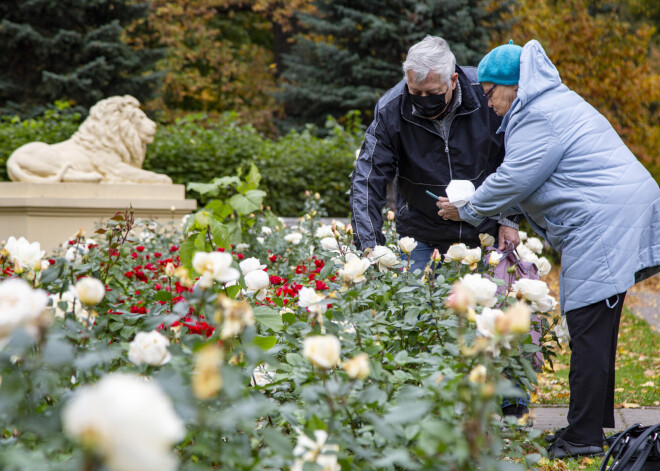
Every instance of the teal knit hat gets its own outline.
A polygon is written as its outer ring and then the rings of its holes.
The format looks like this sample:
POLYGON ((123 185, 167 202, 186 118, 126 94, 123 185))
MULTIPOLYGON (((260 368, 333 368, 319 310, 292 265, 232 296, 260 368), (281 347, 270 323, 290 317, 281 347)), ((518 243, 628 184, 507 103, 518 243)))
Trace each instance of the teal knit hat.
POLYGON ((518 84, 520 72, 520 59, 522 51, 522 47, 514 44, 512 39, 509 43, 498 47, 488 53, 480 62, 478 66, 478 82, 488 82, 500 85, 513 85, 518 84))

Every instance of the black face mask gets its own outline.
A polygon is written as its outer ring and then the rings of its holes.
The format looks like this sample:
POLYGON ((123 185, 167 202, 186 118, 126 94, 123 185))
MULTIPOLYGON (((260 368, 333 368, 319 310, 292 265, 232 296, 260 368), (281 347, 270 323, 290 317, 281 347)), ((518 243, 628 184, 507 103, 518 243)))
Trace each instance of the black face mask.
POLYGON ((433 118, 442 114, 443 114, 448 107, 448 103, 446 103, 446 93, 442 93, 444 94, 422 96, 410 94, 411 101, 415 108, 416 113, 425 118, 433 118))

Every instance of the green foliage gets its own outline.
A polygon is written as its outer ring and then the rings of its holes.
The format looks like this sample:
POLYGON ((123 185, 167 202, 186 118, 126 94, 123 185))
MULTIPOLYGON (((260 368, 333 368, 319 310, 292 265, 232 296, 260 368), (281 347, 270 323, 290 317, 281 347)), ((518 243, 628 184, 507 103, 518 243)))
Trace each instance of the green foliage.
POLYGON ((1 111, 34 115, 42 111, 46 105, 58 99, 72 100, 80 106, 88 108, 102 98, 115 95, 131 94, 142 101, 152 97, 159 80, 159 75, 148 72, 161 53, 151 49, 134 50, 122 41, 123 28, 148 13, 148 3, 125 0, 97 0, 92 2, 85 0, 31 0, 18 2, 0 2, 0 107, 1 111))
MULTIPOLYGON (((346 216, 348 212, 348 192, 355 151, 363 138, 359 113, 349 113, 345 119, 346 125, 341 127, 334 119, 329 119, 326 125, 328 136, 324 138, 317 137, 315 128, 311 126, 302 131, 292 131, 278 140, 266 138, 250 125, 239 125, 237 114, 227 113, 212 121, 203 115, 189 115, 172 124, 159 126, 154 143, 148 145, 144 168, 167 174, 177 183, 202 182, 235 174, 239 167, 255 163, 261 172, 261 185, 270 196, 264 202, 276 214, 286 216, 298 214, 303 210, 305 190, 326 194, 325 201, 329 214, 336 216, 346 216)), ((65 112, 69 106, 58 102, 57 107, 34 119, 4 118, 0 120, 0 180, 7 180, 5 162, 14 150, 24 144, 34 141, 53 143, 68 139, 75 131, 80 122, 80 115, 65 112)), ((201 194, 200 203, 205 204, 210 198, 205 194, 201 194)), ((190 197, 200 196, 189 192, 190 197)))
POLYGON ((402 79, 401 65, 409 48, 428 34, 441 36, 449 42, 459 64, 476 65, 488 48, 490 34, 501 27, 498 14, 512 2, 504 1, 495 9, 489 7, 490 2, 483 0, 460 0, 449 2, 406 0, 402 1, 348 0, 319 0, 315 2, 319 13, 301 15, 301 19, 309 34, 299 36, 290 53, 285 56, 284 89, 280 96, 285 104, 287 116, 298 125, 305 122, 320 123, 329 114, 338 117, 353 109, 358 109, 369 116, 381 94, 402 79))
MULTIPOLYGON (((359 147, 362 137, 359 114, 348 114, 346 127, 341 126, 331 118, 326 125, 329 135, 324 138, 316 137, 314 128, 310 127, 300 132, 292 131, 278 140, 273 141, 261 135, 250 125, 237 125, 235 114, 226 114, 213 123, 198 115, 190 115, 170 125, 160 127, 154 142, 149 146, 144 167, 160 173, 167 173, 176 183, 205 182, 217 177, 233 175, 239 167, 251 163, 257 165, 262 176, 261 185, 270 196, 264 202, 275 214, 286 216, 299 214, 303 208, 305 191, 324 193, 329 213, 336 216, 348 215, 348 200, 346 193, 349 188, 355 150, 359 147)), ((201 202, 205 203, 208 199, 202 195, 201 202)))
MULTIPOLYGON (((159 228, 153 222, 134 220, 128 212, 110 220, 94 244, 80 236, 70 242, 67 254, 53 254, 54 262, 46 271, 26 269, 19 276, 49 293, 63 295, 82 275, 103 279, 107 286, 104 298, 93 307, 62 299, 51 307, 58 315, 40 317, 31 331, 9 324, 0 344, 0 435, 0 468, 5 469, 100 469, 125 449, 112 446, 118 435, 132 433, 131 438, 147 450, 153 439, 122 421, 157 424, 161 418, 137 413, 111 424, 96 423, 106 404, 88 410, 72 419, 86 426, 77 434, 62 421, 62 409, 88 386, 118 372, 146 378, 169 399, 185 424, 186 435, 174 449, 182 470, 213 469, 305 469, 321 463, 321 455, 345 469, 366 470, 426 469, 485 470, 530 469, 543 454, 538 431, 520 431, 515 441, 504 439, 518 424, 497 418, 501 396, 521 394, 503 374, 504 370, 529 387, 536 378, 522 352, 534 352, 528 334, 491 330, 489 336, 480 335, 468 313, 447 308, 445 301, 456 279, 470 269, 461 263, 429 264, 429 274, 409 273, 409 264, 398 260, 382 271, 355 252, 349 257, 350 233, 339 227, 335 235, 339 251, 319 248, 315 227, 294 229, 298 243, 286 238, 291 232, 278 227, 267 233, 256 223, 247 230, 248 239, 264 235, 263 243, 254 243, 241 254, 227 250, 222 256, 235 270, 240 259, 256 255, 267 267, 271 280, 264 297, 250 293, 243 277, 233 287, 217 281, 205 286, 190 279, 195 273, 180 266, 177 255, 183 235, 176 227, 159 228), (139 363, 129 353, 138 333, 156 329, 166 337, 167 359, 139 363), (302 287, 312 288, 321 299, 321 311, 302 306, 302 287), (323 335, 333 335, 341 351, 311 344, 323 335), (327 441, 304 455, 299 449, 327 433, 327 441), (218 354, 211 367, 201 368, 203 353, 216 350, 218 354), (363 268, 362 282, 350 265, 357 260, 363 268), (357 369, 347 364, 360 356, 366 361, 357 369)), ((247 193, 256 189, 258 176, 254 170, 238 179, 224 178, 198 190, 211 192, 229 190, 247 193)), ((1 309, 14 308, 17 323, 28 317, 22 300, 10 299, 1 309)), ((0 262, 0 284, 15 266, 6 256, 0 262)), ((123 406, 121 390, 107 406, 113 414, 123 406)), ((396 250, 396 234, 389 225, 386 236, 390 247, 396 250)), ((502 309, 511 299, 504 293, 496 299, 502 309)), ((492 268, 479 261, 477 271, 492 273, 492 268)), ((216 267, 204 266, 205 275, 216 273, 216 267)), ((157 452, 169 452, 169 443, 157 452)), ((483 306, 473 307, 485 315, 483 306)))
POLYGON ((14 150, 23 145, 35 141, 39 141, 51 144, 66 140, 75 132, 80 123, 80 114, 72 112, 68 103, 56 102, 54 106, 49 107, 41 117, 23 120, 18 117, 10 117, 4 116, 0 117, 0 181, 8 180, 6 161, 14 150))

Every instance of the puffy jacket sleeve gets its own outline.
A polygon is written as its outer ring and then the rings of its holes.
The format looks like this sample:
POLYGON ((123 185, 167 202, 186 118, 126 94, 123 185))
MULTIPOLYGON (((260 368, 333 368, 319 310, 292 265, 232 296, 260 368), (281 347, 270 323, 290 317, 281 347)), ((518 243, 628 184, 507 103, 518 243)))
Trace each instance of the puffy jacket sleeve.
POLYGON ((510 123, 507 130, 506 147, 506 154, 503 162, 496 172, 490 175, 476 191, 468 204, 458 210, 463 220, 475 226, 479 225, 485 217, 511 213, 510 209, 526 199, 536 190, 554 173, 563 155, 563 149, 551 121, 539 110, 531 110, 515 124, 510 123))
POLYGON ((391 145, 389 136, 377 108, 375 114, 375 118, 367 131, 356 162, 351 184, 350 205, 352 214, 351 218, 354 234, 354 242, 357 248, 361 250, 386 243, 382 231, 382 209, 386 202, 387 184, 395 178, 398 158, 391 145))

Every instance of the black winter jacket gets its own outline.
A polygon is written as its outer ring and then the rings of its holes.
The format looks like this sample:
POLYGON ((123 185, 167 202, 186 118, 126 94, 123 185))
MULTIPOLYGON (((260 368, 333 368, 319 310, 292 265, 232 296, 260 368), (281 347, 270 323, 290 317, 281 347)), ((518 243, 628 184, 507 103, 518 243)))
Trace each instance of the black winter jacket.
POLYGON ((502 120, 489 108, 481 86, 477 81, 477 70, 472 67, 461 68, 457 66, 458 82, 461 89, 462 100, 450 125, 448 143, 444 140, 432 121, 414 115, 405 79, 388 91, 377 103, 374 114, 375 118, 365 135, 352 177, 350 201, 355 245, 359 250, 385 243, 382 228, 382 209, 386 202, 386 187, 388 182, 394 181, 397 195, 396 226, 400 236, 409 236, 431 245, 442 245, 459 242, 474 246, 479 244, 478 234, 485 232, 497 236, 498 223, 488 218, 476 229, 468 223, 443 220, 437 213, 436 200, 426 194, 425 189, 439 196, 446 196, 445 188, 452 179, 471 180, 477 188, 502 163, 504 155, 503 134, 495 134, 502 120))

